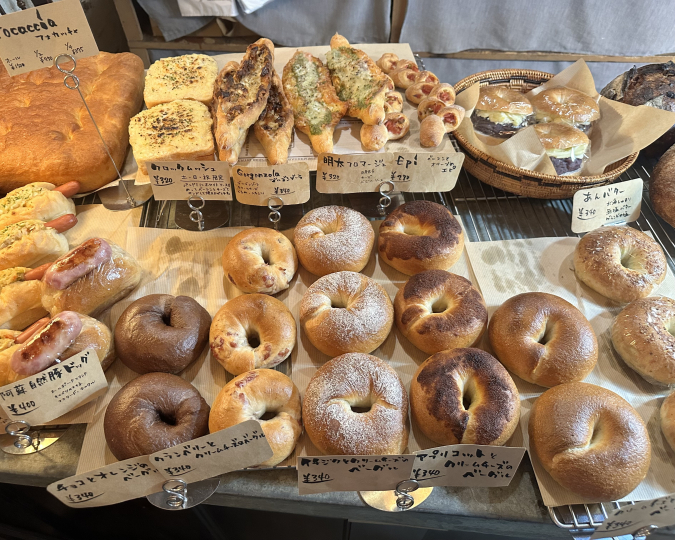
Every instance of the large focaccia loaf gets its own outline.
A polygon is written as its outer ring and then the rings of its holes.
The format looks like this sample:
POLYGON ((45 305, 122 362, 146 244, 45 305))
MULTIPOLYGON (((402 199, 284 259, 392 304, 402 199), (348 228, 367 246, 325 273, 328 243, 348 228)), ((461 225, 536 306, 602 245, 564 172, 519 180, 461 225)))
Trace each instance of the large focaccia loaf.
MULTIPOLYGON (((115 179, 116 174, 77 91, 66 88, 63 83, 64 75, 55 68, 51 67, 10 78, 5 69, 0 70, 0 194, 32 182, 46 181, 58 185, 77 180, 82 184, 82 193, 96 189, 115 179)), ((80 87, 117 164, 121 169, 127 149, 129 119, 141 108, 143 85, 143 64, 139 57, 129 53, 113 54, 102 52, 95 56, 78 60, 75 72, 80 81, 80 87)))

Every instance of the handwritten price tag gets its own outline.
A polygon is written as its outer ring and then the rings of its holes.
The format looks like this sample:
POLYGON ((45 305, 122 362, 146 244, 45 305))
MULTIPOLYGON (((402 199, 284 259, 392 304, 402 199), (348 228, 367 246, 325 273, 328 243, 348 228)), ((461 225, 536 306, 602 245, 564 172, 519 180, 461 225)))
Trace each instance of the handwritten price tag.
POLYGON ((108 384, 96 353, 93 349, 88 349, 37 374, 0 388, 0 406, 9 420, 22 420, 32 425, 38 425, 52 420, 90 400, 99 392, 107 388, 108 384))
POLYGON ((150 465, 149 456, 141 456, 106 466, 96 470, 71 477, 50 484, 47 488, 48 492, 68 506, 76 508, 84 508, 111 505, 162 491, 162 485, 166 480, 157 469, 150 465))
POLYGON ((572 223, 571 228, 574 233, 581 233, 590 231, 605 225, 631 222, 637 220, 640 214, 643 186, 643 180, 639 178, 605 186, 585 189, 576 192, 573 199, 572 223))
POLYGON ((464 154, 456 152, 440 152, 436 153, 393 153, 392 168, 389 180, 394 183, 396 191, 434 192, 443 192, 450 191, 455 187, 464 158, 464 154))
POLYGON ((415 455, 403 455, 343 456, 300 457, 297 459, 298 481, 298 487, 300 495, 339 491, 382 491, 395 489, 399 482, 411 478, 412 468, 415 461, 415 455))
POLYGON ((638 502, 633 505, 627 505, 613 511, 596 531, 592 534, 591 539, 620 537, 626 535, 632 535, 642 528, 651 525, 659 527, 667 527, 675 524, 675 493, 667 496, 651 500, 638 502))
POLYGON ((79 0, 62 0, 58 2, 43 5, 38 8, 33 8, 4 15, 0 27, 0 57, 10 76, 16 75, 51 66, 58 55, 69 54, 78 59, 99 54, 98 48, 79 0))
POLYGON ((381 183, 390 179, 390 168, 393 157, 392 153, 344 155, 334 154, 320 154, 318 158, 316 187, 319 193, 352 193, 377 191, 381 183))
POLYGON ((422 487, 437 486, 478 487, 497 487, 509 485, 524 455, 525 448, 465 444, 463 445, 450 445, 417 452, 411 477, 419 482, 422 487))
POLYGON ((258 465, 271 457, 273 452, 265 437, 259 422, 255 420, 250 420, 234 426, 155 453, 149 456, 150 464, 158 469, 161 475, 167 479, 180 478, 188 483, 195 482, 247 467, 258 465))
POLYGON ((221 200, 232 201, 232 193, 229 167, 226 162, 212 161, 199 162, 195 161, 158 161, 154 162, 146 162, 147 170, 155 200, 187 200, 192 196, 200 196, 205 200, 221 200))
POLYGON ((270 197, 281 197, 285 205, 300 204, 307 202, 310 196, 309 171, 308 164, 304 162, 267 166, 255 166, 251 167, 235 166, 231 169, 237 201, 243 204, 258 206, 267 206, 270 197))

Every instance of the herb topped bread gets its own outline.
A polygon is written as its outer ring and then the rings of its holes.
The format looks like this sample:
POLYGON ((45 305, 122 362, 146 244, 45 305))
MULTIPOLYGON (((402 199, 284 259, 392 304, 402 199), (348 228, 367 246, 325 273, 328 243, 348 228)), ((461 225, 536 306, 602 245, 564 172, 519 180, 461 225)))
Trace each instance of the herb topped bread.
POLYGON ((145 80, 144 99, 147 107, 151 108, 157 105, 173 101, 187 99, 198 101, 209 106, 213 98, 213 86, 218 73, 217 62, 209 56, 200 54, 191 54, 180 56, 161 59, 152 64, 148 70, 145 80))
POLYGON ((212 119, 208 108, 200 102, 191 100, 178 100, 142 111, 131 119, 129 126, 129 138, 139 170, 143 174, 147 176, 146 161, 163 160, 214 160, 214 142, 212 132, 212 119))

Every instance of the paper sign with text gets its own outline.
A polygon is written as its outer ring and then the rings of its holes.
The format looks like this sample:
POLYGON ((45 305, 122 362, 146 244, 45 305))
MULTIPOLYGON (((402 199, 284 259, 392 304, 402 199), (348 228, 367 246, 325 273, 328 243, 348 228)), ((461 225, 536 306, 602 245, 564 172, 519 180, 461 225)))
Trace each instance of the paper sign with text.
POLYGON ((267 206, 270 197, 280 197, 286 205, 301 204, 307 202, 310 196, 309 171, 308 164, 304 162, 277 165, 248 167, 236 165, 232 167, 232 176, 237 200, 242 204, 258 206, 267 206))
POLYGON ((416 456, 411 477, 419 482, 422 487, 437 486, 470 487, 493 487, 508 486, 517 470, 526 448, 463 444, 445 446, 416 452, 416 456))
POLYGON ((189 483, 195 482, 236 470, 258 465, 271 457, 273 452, 263 433, 260 423, 253 419, 231 427, 149 455, 151 465, 157 468, 166 479, 180 478, 189 483))
POLYGON ((145 455, 119 462, 85 473, 67 478, 50 484, 47 488, 48 492, 68 506, 76 508, 84 508, 111 505, 162 491, 162 485, 166 480, 157 469, 150 465, 149 456, 145 455))
POLYGON ((33 426, 48 422, 70 411, 93 398, 99 392, 107 388, 108 384, 95 350, 88 349, 46 369, 41 372, 0 388, 0 406, 9 420, 22 420, 33 426))
MULTIPOLYGON (((100 53, 79 0, 62 0, 33 8, 3 15, 0 21, 0 56, 8 73, 12 76, 51 66, 58 55, 69 54, 77 59, 95 55, 100 53)), ((67 68, 71 67, 73 63, 60 64, 67 68)))
POLYGON ((391 168, 390 180, 394 183, 396 191, 409 192, 446 192, 451 190, 455 187, 464 158, 464 154, 458 152, 416 153, 394 153, 391 168))
POLYGON ((146 165, 153 193, 156 200, 187 200, 192 196, 199 196, 206 200, 221 200, 232 201, 232 195, 229 166, 226 162, 214 161, 148 161, 146 165))
POLYGON ((406 455, 339 456, 303 457, 297 457, 298 487, 300 495, 340 491, 382 491, 395 489, 398 483, 411 477, 415 456, 412 454, 406 455))
POLYGON ((393 158, 392 153, 379 153, 377 154, 360 154, 356 155, 342 154, 320 154, 317 163, 317 178, 316 183, 317 191, 321 193, 348 193, 377 192, 381 183, 390 180, 390 168, 393 158))
POLYGON ((576 192, 573 199, 572 223, 571 228, 574 233, 581 233, 590 231, 605 225, 620 223, 627 223, 637 220, 640 214, 643 186, 643 180, 639 178, 604 186, 585 189, 576 192))
POLYGON ((655 499, 637 502, 633 504, 626 505, 611 512, 602 524, 592 535, 590 539, 610 538, 621 537, 625 535, 632 535, 642 528, 651 525, 659 527, 666 527, 675 525, 675 493, 667 496, 655 499))

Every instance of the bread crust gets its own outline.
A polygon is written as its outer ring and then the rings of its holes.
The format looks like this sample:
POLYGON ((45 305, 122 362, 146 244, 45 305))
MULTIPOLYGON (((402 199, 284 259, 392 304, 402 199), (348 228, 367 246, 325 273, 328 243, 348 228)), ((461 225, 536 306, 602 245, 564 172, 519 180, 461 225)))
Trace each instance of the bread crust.
POLYGON ((217 63, 211 56, 200 54, 189 54, 185 55, 163 58, 153 63, 148 70, 145 78, 144 99, 148 108, 173 101, 187 99, 198 101, 208 106, 213 98, 213 85, 218 73, 217 63))
POLYGON ((675 451, 675 391, 664 399, 660 409, 660 419, 661 429, 663 434, 671 448, 675 451))
POLYGON ((47 222, 67 214, 75 214, 75 206, 72 200, 67 198, 60 192, 55 190, 56 185, 45 182, 35 182, 11 191, 0 202, 0 228, 21 221, 35 219, 47 222))
POLYGON ((533 108, 528 98, 522 93, 516 90, 506 86, 489 85, 481 87, 478 101, 475 107, 476 110, 505 112, 513 114, 528 115, 533 114, 533 108))
POLYGON ((588 136, 582 131, 566 124, 556 123, 546 123, 542 124, 536 124, 534 128, 544 149, 548 150, 555 149, 564 149, 582 145, 587 146, 590 142, 588 136))
POLYGON ((675 145, 665 152, 658 162, 652 173, 649 183, 649 194, 655 210, 657 214, 673 227, 675 224, 675 145))
MULTIPOLYGON (((51 227, 44 227, 43 222, 36 220, 28 220, 14 224, 8 227, 35 226, 33 231, 24 235, 4 248, 0 248, 0 270, 17 267, 25 267, 34 268, 48 262, 53 261, 68 252, 68 242, 66 238, 51 227)), ((2 242, 2 233, 8 229, 0 229, 0 245, 2 242)))
MULTIPOLYGON (((47 180, 57 186, 75 180, 81 183, 81 193, 95 190, 115 179, 117 175, 92 122, 77 92, 66 88, 63 83, 63 74, 54 67, 49 67, 10 78, 5 69, 0 72, 0 193, 5 193, 29 183, 47 180), (45 110, 50 114, 45 121, 45 110)), ((102 52, 95 56, 77 60, 76 73, 80 81, 80 88, 117 165, 121 168, 125 158, 128 142, 128 126, 130 118, 140 110, 142 103, 143 81, 143 63, 137 55, 129 53, 113 54, 102 52)))
POLYGON ((254 125, 254 134, 263 147, 266 156, 270 164, 282 164, 287 162, 289 149, 291 143, 294 121, 293 111, 283 89, 281 79, 274 70, 268 100, 265 108, 254 125))
POLYGON ((593 98, 579 91, 561 86, 547 89, 534 96, 530 101, 538 122, 548 122, 561 121, 570 125, 581 124, 588 124, 600 118, 599 106, 593 98))
POLYGON ((0 329, 22 330, 48 313, 42 306, 41 297, 42 289, 40 280, 24 281, 23 275, 29 268, 14 268, 0 271, 0 277, 5 273, 15 273, 19 279, 0 288, 0 329))

